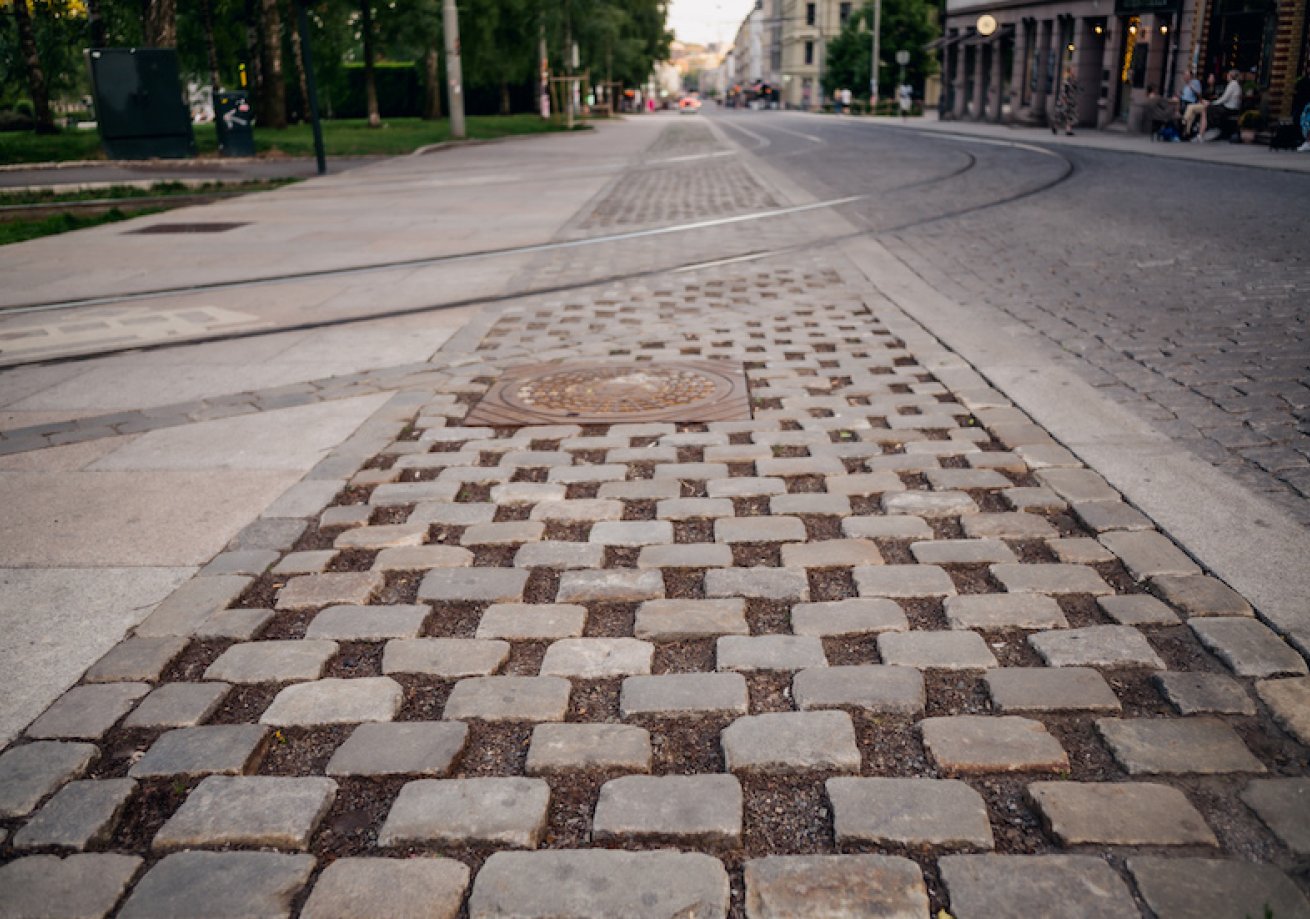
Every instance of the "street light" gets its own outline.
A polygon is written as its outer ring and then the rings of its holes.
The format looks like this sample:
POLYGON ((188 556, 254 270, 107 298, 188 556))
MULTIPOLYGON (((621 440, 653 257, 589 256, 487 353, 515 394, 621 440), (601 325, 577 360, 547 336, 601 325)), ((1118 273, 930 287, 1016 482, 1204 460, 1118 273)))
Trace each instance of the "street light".
POLYGON ((462 91, 462 76, 458 16, 455 0, 444 0, 443 9, 443 16, 449 97, 450 127, 450 136, 455 139, 461 139, 465 137, 464 101, 462 91))
MULTIPOLYGON (((306 6, 309 0, 300 0, 296 3, 297 15, 297 25, 300 36, 302 63, 305 71, 308 98, 305 103, 309 106, 318 175, 326 172, 325 152, 312 56, 309 24, 306 6)), ((241 66, 241 85, 245 87, 246 77, 244 65, 241 66)))
POLYGON ((870 105, 876 115, 878 95, 880 40, 881 0, 874 0, 874 13, 872 39, 871 71, 870 86, 871 92, 870 105))

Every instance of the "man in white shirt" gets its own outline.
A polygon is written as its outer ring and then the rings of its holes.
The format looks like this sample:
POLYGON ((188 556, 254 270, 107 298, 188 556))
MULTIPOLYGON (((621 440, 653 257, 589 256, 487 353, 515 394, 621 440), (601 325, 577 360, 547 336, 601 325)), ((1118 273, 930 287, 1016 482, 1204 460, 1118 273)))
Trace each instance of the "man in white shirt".
POLYGON ((1209 105, 1201 115, 1200 130, 1198 137, 1199 142, 1204 140, 1211 119, 1221 122, 1225 118, 1235 118, 1241 107, 1243 94, 1241 84, 1237 81, 1240 75, 1238 70, 1230 70, 1227 75, 1228 82, 1222 94, 1209 105))

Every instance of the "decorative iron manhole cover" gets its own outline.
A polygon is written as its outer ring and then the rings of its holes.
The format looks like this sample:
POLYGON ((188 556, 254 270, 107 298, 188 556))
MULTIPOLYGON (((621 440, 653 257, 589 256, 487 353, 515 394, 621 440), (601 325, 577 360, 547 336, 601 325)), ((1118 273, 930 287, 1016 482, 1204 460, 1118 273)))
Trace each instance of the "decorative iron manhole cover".
POLYGON ((152 225, 128 231, 129 234, 179 234, 202 233, 220 233, 248 225, 248 222, 193 222, 189 223, 166 223, 152 225))
POLYGON ((464 420, 467 425, 510 426, 557 423, 563 421, 588 424, 652 421, 700 422, 749 419, 749 399, 746 379, 738 365, 710 362, 681 362, 673 363, 562 363, 537 365, 513 370, 495 384, 464 420))

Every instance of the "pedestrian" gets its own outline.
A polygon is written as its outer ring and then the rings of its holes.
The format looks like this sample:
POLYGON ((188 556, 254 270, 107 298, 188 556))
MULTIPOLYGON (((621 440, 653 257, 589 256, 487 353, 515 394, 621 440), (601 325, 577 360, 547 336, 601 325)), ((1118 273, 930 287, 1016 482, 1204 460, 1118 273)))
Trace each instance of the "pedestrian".
POLYGON ((843 102, 842 91, 841 89, 837 89, 833 94, 833 102, 835 113, 841 115, 843 110, 842 107, 843 102))
POLYGON ((1235 69, 1229 71, 1227 75, 1228 82, 1222 94, 1206 107, 1201 115, 1199 132, 1196 138, 1197 142, 1205 142, 1207 133, 1212 121, 1222 127, 1225 122, 1234 121, 1242 106, 1243 92, 1239 78, 1241 73, 1235 69))
POLYGON ((908 83, 902 83, 898 88, 897 93, 898 103, 900 114, 903 120, 908 118, 911 113, 913 104, 913 87, 908 83))
POLYGON ((1147 115, 1150 121, 1152 138, 1172 142, 1180 140, 1178 128, 1178 112, 1175 100, 1165 96, 1157 91, 1154 85, 1149 85, 1147 95, 1147 115))
POLYGON ((843 88, 840 93, 842 105, 844 110, 847 114, 851 114, 852 96, 852 91, 848 88, 843 88))
POLYGON ((1183 85, 1179 95, 1179 101, 1183 116, 1184 137, 1190 136, 1193 124, 1200 118, 1204 111, 1205 105, 1202 86, 1192 70, 1188 69, 1184 73, 1183 85))
POLYGON ((1050 126, 1053 134, 1057 134, 1060 127, 1069 137, 1074 134, 1073 127, 1077 120, 1077 111, 1080 89, 1074 77, 1072 67, 1067 67, 1064 73, 1064 78, 1054 105, 1054 117, 1050 126))

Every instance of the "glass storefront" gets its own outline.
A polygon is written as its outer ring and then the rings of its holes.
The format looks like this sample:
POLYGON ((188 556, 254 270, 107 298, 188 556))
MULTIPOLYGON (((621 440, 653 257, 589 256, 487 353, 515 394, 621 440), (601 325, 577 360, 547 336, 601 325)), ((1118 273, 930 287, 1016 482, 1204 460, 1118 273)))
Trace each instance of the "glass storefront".
POLYGON ((1241 70, 1246 80, 1254 71, 1256 85, 1264 89, 1269 83, 1277 21, 1277 0, 1215 0, 1210 28, 1209 54, 1205 66, 1206 75, 1213 73, 1220 80, 1229 69, 1241 70))

